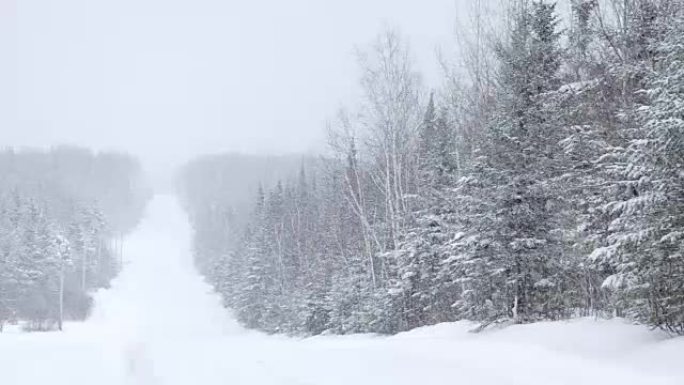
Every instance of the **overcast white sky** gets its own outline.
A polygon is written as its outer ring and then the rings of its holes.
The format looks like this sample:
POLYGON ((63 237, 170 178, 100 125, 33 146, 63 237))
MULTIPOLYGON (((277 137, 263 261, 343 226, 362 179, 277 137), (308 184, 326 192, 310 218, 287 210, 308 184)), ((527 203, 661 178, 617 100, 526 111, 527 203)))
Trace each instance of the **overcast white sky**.
POLYGON ((384 26, 397 26, 409 40, 418 64, 426 73, 427 83, 436 82, 438 72, 435 57, 435 48, 453 43, 454 22, 470 1, 466 0, 59 0, 0 0, 0 145, 41 146, 65 143, 131 151, 152 165, 177 163, 199 153, 235 150, 254 153, 308 151, 322 143, 325 122, 358 89, 354 48, 369 43, 384 26))

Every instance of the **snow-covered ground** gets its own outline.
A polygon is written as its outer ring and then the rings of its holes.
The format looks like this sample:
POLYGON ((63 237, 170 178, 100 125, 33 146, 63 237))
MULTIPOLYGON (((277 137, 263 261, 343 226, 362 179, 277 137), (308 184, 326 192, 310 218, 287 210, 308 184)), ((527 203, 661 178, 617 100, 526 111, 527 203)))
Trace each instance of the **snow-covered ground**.
POLYGON ((519 326, 473 334, 467 332, 472 326, 465 323, 446 324, 423 328, 392 337, 362 336, 335 337, 331 336, 302 339, 268 336, 241 329, 221 306, 219 300, 192 268, 190 252, 190 230, 183 213, 173 197, 159 196, 149 206, 147 216, 138 229, 126 242, 126 266, 109 291, 98 292, 93 316, 85 324, 68 324, 65 333, 7 333, 0 335, 0 384, 5 385, 138 385, 198 385, 281 384, 285 385, 388 384, 396 385, 437 384, 499 385, 600 384, 641 385, 684 384, 684 338, 668 339, 663 335, 619 320, 605 321, 582 320, 519 326))

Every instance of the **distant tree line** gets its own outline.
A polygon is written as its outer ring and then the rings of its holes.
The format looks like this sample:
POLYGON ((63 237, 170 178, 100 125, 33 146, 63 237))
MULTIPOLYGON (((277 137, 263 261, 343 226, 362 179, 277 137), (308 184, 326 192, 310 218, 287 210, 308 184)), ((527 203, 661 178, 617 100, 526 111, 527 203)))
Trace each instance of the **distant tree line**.
POLYGON ((205 155, 197 158, 184 165, 179 171, 176 179, 178 192, 189 213, 189 219, 195 230, 194 251, 196 265, 203 271, 216 263, 215 256, 230 254, 241 241, 244 229, 251 220, 254 198, 261 184, 270 185, 296 174, 303 161, 302 157, 298 155, 265 156, 228 153, 229 154, 205 155))
POLYGON ((123 234, 134 227, 142 212, 148 194, 143 185, 140 167, 136 160, 127 155, 112 153, 94 153, 80 148, 60 147, 48 151, 7 149, 0 152, 0 331, 6 322, 24 322, 25 328, 33 330, 47 330, 60 327, 63 319, 79 320, 86 317, 91 305, 90 293, 95 289, 105 287, 120 268, 118 249, 123 234))
MULTIPOLYGON (((396 32, 384 33, 361 57, 363 98, 357 111, 341 113, 330 133, 330 154, 302 169, 299 175, 259 190, 254 208, 237 240, 222 227, 227 213, 217 203, 211 221, 195 221, 196 257, 204 262, 202 269, 244 325, 266 331, 304 334, 369 332, 392 333, 424 325, 464 319, 478 321, 483 327, 501 322, 524 323, 588 315, 619 316, 684 335, 684 35, 684 3, 680 0, 573 0, 571 17, 560 20, 554 1, 512 0, 501 32, 473 28, 461 53, 464 65, 447 71, 444 88, 432 93, 424 92, 407 48, 396 32)), ((194 179, 201 188, 220 193, 212 178, 194 179)), ((198 205, 188 198, 188 210, 197 218, 198 205)), ((487 15, 474 15, 479 24, 487 15)))

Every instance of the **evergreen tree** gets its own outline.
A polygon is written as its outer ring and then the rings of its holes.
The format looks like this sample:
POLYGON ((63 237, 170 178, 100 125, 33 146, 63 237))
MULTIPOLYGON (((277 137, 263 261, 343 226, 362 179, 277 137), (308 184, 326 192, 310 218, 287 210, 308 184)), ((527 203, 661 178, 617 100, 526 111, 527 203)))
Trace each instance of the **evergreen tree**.
POLYGON ((628 181, 622 200, 610 203, 610 211, 617 214, 612 224, 612 232, 607 246, 596 250, 597 257, 606 258, 615 268, 615 273, 606 279, 606 286, 619 292, 621 306, 626 312, 642 322, 678 333, 684 333, 684 297, 682 282, 683 268, 681 252, 683 218, 681 202, 682 184, 680 172, 684 150, 684 125, 681 118, 682 112, 684 73, 682 65, 684 59, 682 18, 681 10, 666 16, 671 24, 662 42, 650 40, 650 47, 643 52, 652 52, 658 63, 645 79, 647 101, 644 106, 636 106, 635 114, 641 124, 625 153, 626 163, 623 173, 628 181))
POLYGON ((559 74, 561 53, 555 4, 540 1, 521 8, 515 19, 508 42, 498 48, 500 66, 499 85, 500 105, 498 117, 492 124, 489 140, 483 148, 483 156, 474 171, 479 181, 465 180, 471 186, 477 186, 474 199, 483 203, 473 206, 480 209, 481 220, 474 227, 478 241, 470 245, 471 251, 466 263, 482 267, 472 271, 478 278, 468 277, 470 284, 476 287, 486 287, 493 281, 498 290, 490 295, 478 296, 477 302, 464 307, 465 312, 475 314, 492 313, 490 321, 509 317, 518 322, 527 322, 546 317, 557 318, 562 310, 553 294, 561 284, 558 267, 560 248, 553 208, 560 192, 554 182, 556 174, 555 122, 550 112, 545 110, 543 100, 546 94, 557 89, 560 83, 559 74), (489 283, 476 282, 485 278, 489 283), (475 308, 489 308, 486 312, 475 308))

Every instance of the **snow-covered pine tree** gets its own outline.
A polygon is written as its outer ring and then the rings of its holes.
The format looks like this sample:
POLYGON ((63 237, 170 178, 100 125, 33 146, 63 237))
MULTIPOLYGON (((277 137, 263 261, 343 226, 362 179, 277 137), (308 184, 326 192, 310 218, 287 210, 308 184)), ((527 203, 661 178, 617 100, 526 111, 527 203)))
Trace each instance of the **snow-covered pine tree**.
POLYGON ((454 319, 450 305, 455 301, 454 292, 437 279, 442 261, 448 258, 445 254, 445 245, 453 235, 456 224, 453 202, 450 196, 454 169, 454 161, 453 134, 446 110, 442 107, 438 112, 435 106, 434 95, 431 95, 425 111, 424 119, 419 131, 418 162, 418 173, 420 182, 412 206, 414 210, 406 232, 395 253, 397 274, 396 278, 391 281, 389 290, 401 330, 454 319))
POLYGON ((633 0, 625 3, 620 15, 621 27, 610 34, 614 39, 609 42, 613 54, 606 63, 606 81, 602 88, 612 118, 606 120, 605 125, 610 128, 603 137, 609 145, 597 157, 596 162, 605 179, 603 192, 593 209, 594 227, 589 237, 594 243, 593 251, 589 256, 589 262, 603 270, 606 279, 602 285, 610 300, 610 309, 617 315, 629 315, 642 318, 634 308, 643 305, 643 282, 639 285, 640 273, 635 268, 637 260, 646 256, 636 254, 637 244, 647 248, 651 247, 648 237, 651 232, 651 224, 648 213, 651 190, 649 157, 645 156, 644 146, 649 140, 649 131, 646 126, 642 109, 651 103, 645 91, 653 80, 653 71, 658 58, 658 42, 662 40, 681 6, 680 1, 660 0, 633 0))
POLYGON ((463 180, 463 187, 469 197, 464 203, 470 205, 468 220, 475 221, 468 226, 472 235, 465 238, 465 255, 460 263, 469 270, 464 276, 464 299, 458 304, 462 312, 480 317, 486 314, 488 322, 509 318, 517 322, 528 322, 540 319, 556 318, 565 316, 558 291, 563 285, 558 264, 561 251, 557 220, 554 209, 561 192, 555 181, 558 171, 558 135, 554 111, 547 111, 544 101, 547 94, 556 90, 560 84, 561 49, 555 3, 536 1, 529 4, 523 0, 515 10, 514 18, 508 39, 497 48, 500 66, 497 91, 499 107, 473 172, 463 180))
POLYGON ((624 198, 609 205, 615 215, 608 247, 597 249, 597 255, 608 259, 614 264, 616 273, 608 278, 606 286, 619 291, 622 306, 627 314, 642 322, 684 335, 684 260, 681 246, 684 239, 684 206, 681 201, 684 188, 681 170, 684 159, 684 92, 682 88, 684 81, 684 15, 681 2, 659 2, 660 7, 644 8, 649 12, 658 12, 649 28, 652 38, 642 43, 649 46, 641 51, 647 52, 653 67, 644 78, 644 90, 636 90, 646 97, 643 104, 635 106, 636 122, 640 125, 624 153, 625 165, 623 171, 626 180, 624 198))
POLYGON ((35 201, 29 201, 24 209, 21 225, 21 249, 17 266, 19 295, 17 302, 17 309, 22 318, 27 318, 31 322, 26 326, 31 330, 45 330, 50 329, 58 318, 60 265, 61 265, 59 251, 56 246, 56 234, 44 213, 35 201))
POLYGON ((19 242, 16 224, 18 219, 15 212, 16 208, 12 204, 17 202, 13 200, 8 196, 0 195, 0 332, 2 331, 4 324, 12 319, 15 315, 17 303, 18 289, 17 281, 18 273, 19 242))
POLYGON ((263 328, 262 319, 266 310, 265 297, 268 277, 265 275, 273 272, 266 270, 263 261, 268 257, 267 244, 267 230, 265 220, 265 194, 261 185, 259 187, 255 208, 249 227, 245 234, 245 239, 242 247, 236 251, 235 255, 231 261, 234 271, 240 273, 235 280, 235 294, 231 300, 238 319, 249 327, 256 328, 263 328))

